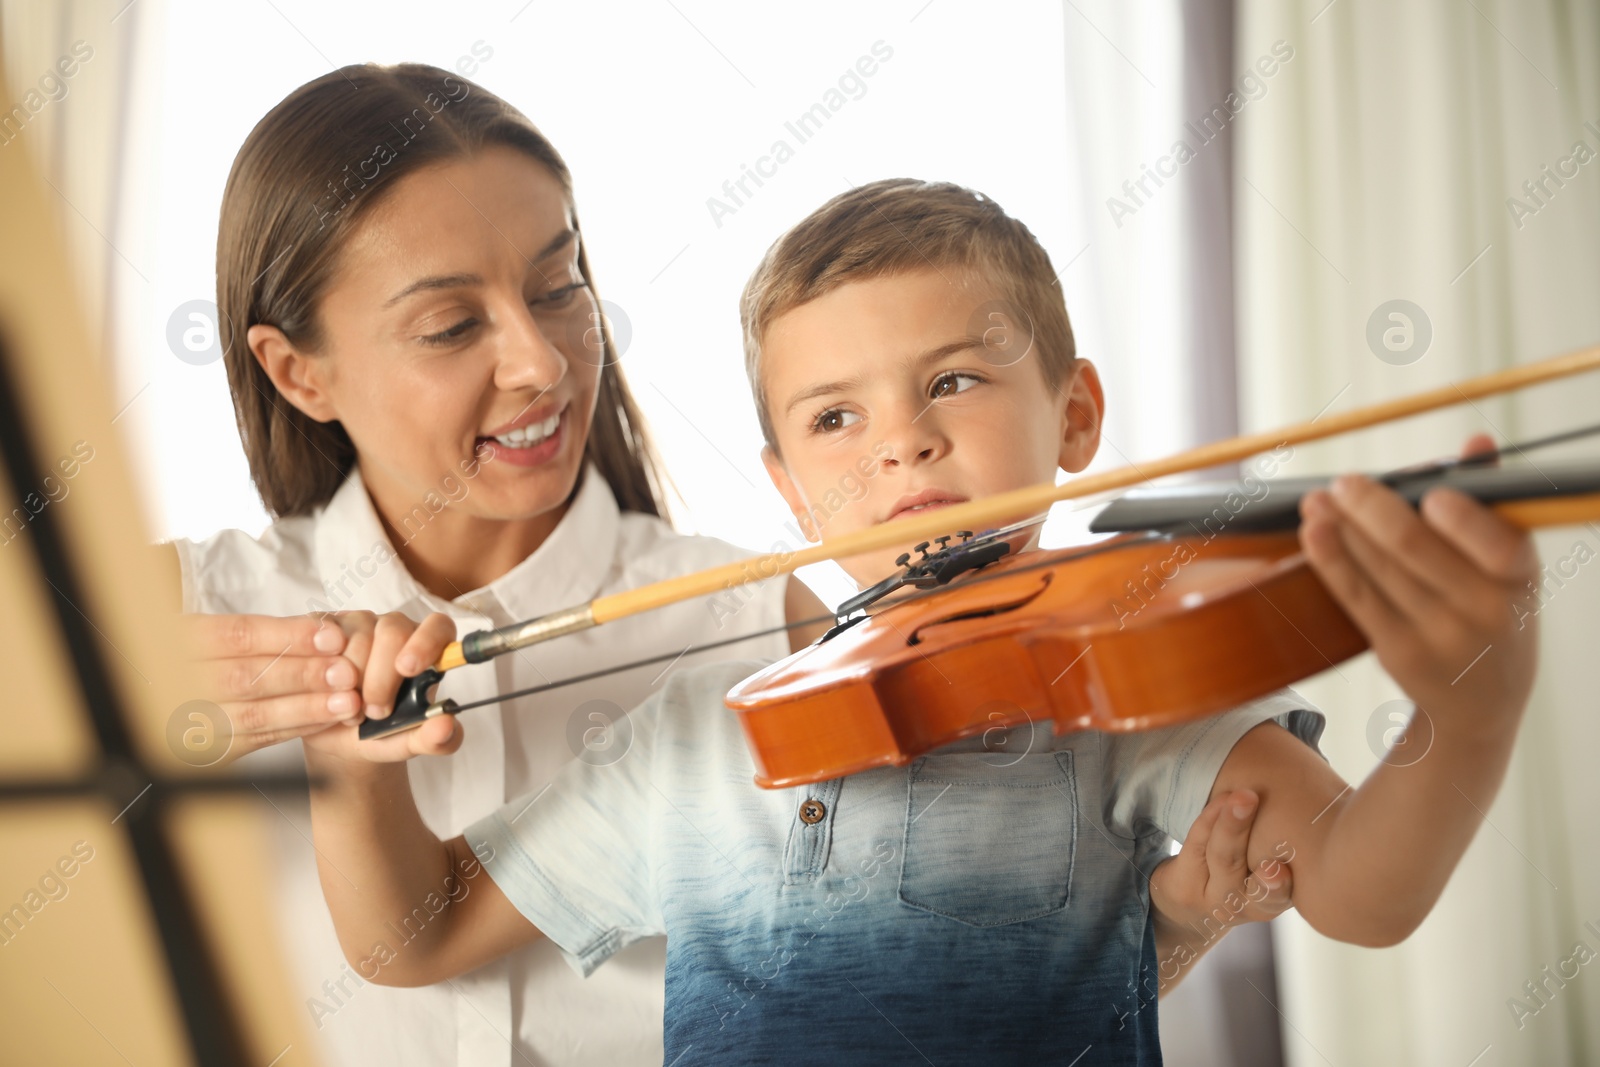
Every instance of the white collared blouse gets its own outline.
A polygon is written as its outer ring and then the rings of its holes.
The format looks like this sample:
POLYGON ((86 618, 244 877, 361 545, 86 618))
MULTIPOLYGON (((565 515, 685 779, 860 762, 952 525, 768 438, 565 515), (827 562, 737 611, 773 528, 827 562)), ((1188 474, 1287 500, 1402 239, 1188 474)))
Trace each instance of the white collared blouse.
MULTIPOLYGON (((324 1060, 330 1064, 613 1065, 662 1063, 664 952, 660 938, 633 945, 587 981, 575 977, 548 940, 533 944, 448 983, 414 989, 374 986, 346 963, 319 887, 307 805, 275 799, 269 813, 280 837, 276 899, 294 980, 324 1060)), ((186 612, 291 614, 330 610, 400 611, 418 621, 435 610, 453 617, 459 634, 509 624, 612 593, 740 558, 747 553, 717 539, 679 534, 656 517, 620 512, 603 478, 590 467, 565 517, 540 549, 494 582, 445 602, 420 586, 395 554, 356 470, 317 514, 276 522, 258 538, 228 529, 202 541, 178 540, 186 612)), ((607 724, 622 710, 633 709, 677 667, 715 659, 775 659, 788 653, 788 638, 780 631, 698 653, 697 648, 744 633, 756 634, 783 625, 785 581, 773 579, 731 600, 692 600, 449 673, 439 693, 463 703, 656 655, 681 658, 462 713, 466 739, 455 755, 412 760, 409 775, 422 818, 441 838, 453 837, 515 797, 536 794, 576 755, 601 759, 622 733, 607 724)), ((297 740, 245 757, 237 765, 244 769, 300 764, 297 740)))

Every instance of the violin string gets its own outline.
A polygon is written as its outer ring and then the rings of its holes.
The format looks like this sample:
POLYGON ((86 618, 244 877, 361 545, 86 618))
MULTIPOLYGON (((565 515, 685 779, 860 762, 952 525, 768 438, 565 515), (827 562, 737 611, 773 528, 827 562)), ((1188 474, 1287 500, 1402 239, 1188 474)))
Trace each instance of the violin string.
MULTIPOLYGON (((669 652, 458 705, 457 712, 509 701, 680 658, 689 654, 708 651, 809 626, 839 622, 838 616, 832 613, 739 635, 675 653, 669 652)), ((1600 434, 1600 423, 1518 443, 1511 443, 1467 457, 1438 461, 1407 468, 1397 468, 1380 476, 1380 480, 1391 483, 1441 473, 1456 468, 1480 465, 1513 453, 1521 454, 1536 449, 1600 434)), ((972 573, 962 585, 976 585, 1064 562, 1061 556, 1052 556, 1048 562, 1024 564, 991 574, 972 573)), ((996 539, 1042 523, 1049 517, 1046 513, 981 534, 981 538, 996 539)), ((942 588, 915 592, 898 600, 895 604, 907 604, 942 592, 942 588)), ((1085 546, 1067 560, 1108 550, 1112 545, 1099 542, 1085 546)), ((1138 540, 1170 538, 1170 533, 1153 532, 1139 535, 1138 540)), ((1118 546, 1131 542, 1113 538, 1118 546)))
POLYGON ((1445 472, 1453 469, 1483 465, 1504 457, 1511 453, 1521 454, 1545 447, 1600 434, 1600 423, 1586 427, 1564 431, 1519 443, 1513 442, 1474 455, 1430 462, 1410 467, 1395 468, 1378 479, 1390 484, 1445 472))
MULTIPOLYGON (((1565 431, 1520 443, 1510 443, 1494 450, 1493 455, 1499 457, 1510 451, 1523 452, 1555 444, 1600 434, 1600 423, 1586 427, 1565 431)), ((1468 463, 1477 461, 1479 456, 1486 456, 1490 453, 1481 453, 1476 456, 1455 462, 1459 463, 1468 463)))

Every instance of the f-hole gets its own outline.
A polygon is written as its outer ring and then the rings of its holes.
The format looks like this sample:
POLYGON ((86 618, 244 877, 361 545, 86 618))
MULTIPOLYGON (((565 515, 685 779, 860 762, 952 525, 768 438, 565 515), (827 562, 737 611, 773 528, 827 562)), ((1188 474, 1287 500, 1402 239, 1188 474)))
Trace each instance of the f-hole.
POLYGON ((912 632, 907 641, 908 646, 920 644, 924 632, 930 628, 966 620, 991 617, 1014 611, 1027 605, 1046 592, 1051 582, 1053 576, 1049 573, 1042 575, 1039 587, 1006 601, 975 610, 959 613, 925 623, 912 632))

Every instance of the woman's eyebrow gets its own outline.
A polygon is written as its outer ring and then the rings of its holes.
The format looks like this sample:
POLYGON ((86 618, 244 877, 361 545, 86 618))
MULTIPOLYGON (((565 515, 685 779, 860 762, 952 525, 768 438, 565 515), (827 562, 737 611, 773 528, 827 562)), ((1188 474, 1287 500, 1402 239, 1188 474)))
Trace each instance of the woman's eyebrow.
POLYGON ((481 276, 469 273, 430 276, 414 281, 390 298, 382 307, 389 308, 417 292, 456 288, 482 284, 483 280, 481 276))
POLYGON ((575 241, 578 236, 576 231, 569 228, 556 235, 538 252, 531 258, 529 262, 538 262, 564 249, 575 241))
MULTIPOLYGON (((389 299, 382 307, 389 308, 417 292, 456 288, 483 284, 483 277, 472 273, 457 273, 455 274, 428 276, 412 282, 389 299)), ((537 253, 529 259, 530 265, 543 260, 571 245, 578 236, 576 230, 566 229, 554 237, 537 253)))

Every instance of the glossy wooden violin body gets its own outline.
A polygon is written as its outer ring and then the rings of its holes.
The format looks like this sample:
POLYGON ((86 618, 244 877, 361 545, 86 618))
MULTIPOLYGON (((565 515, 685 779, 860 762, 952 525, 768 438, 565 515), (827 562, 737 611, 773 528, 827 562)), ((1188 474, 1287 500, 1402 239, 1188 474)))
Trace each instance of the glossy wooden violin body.
MULTIPOLYGON (((1364 650, 1368 643, 1312 571, 1293 531, 1299 494, 1313 482, 1287 483, 1251 514, 1226 512, 1228 532, 1211 529, 1215 498, 1201 489, 1146 495, 1112 507, 1186 532, 1129 533, 1089 547, 1013 555, 956 578, 943 588, 843 623, 822 640, 744 681, 728 694, 726 704, 739 714, 764 788, 782 788, 906 762, 929 750, 984 731, 1049 720, 1056 730, 1133 731, 1164 727, 1223 711, 1338 664, 1364 650), (1246 526, 1290 526, 1287 530, 1235 533, 1246 526)), ((1487 469, 1454 473, 1447 479, 1526 527, 1600 516, 1600 469, 1547 467, 1539 471, 1487 469)), ((1418 479, 1401 490, 1414 500, 1432 483, 1418 479)), ((913 567, 941 562, 939 552, 913 567)), ((959 544, 943 554, 971 551, 959 544)))
POLYGON ((894 605, 747 679, 727 695, 727 706, 739 712, 763 788, 781 788, 906 762, 931 749, 983 731, 1049 719, 1057 732, 1091 728, 1109 731, 1150 729, 1225 710, 1362 652, 1367 643, 1305 564, 1293 532, 1221 538, 1215 541, 1148 539, 1133 534, 1094 551, 1062 550, 1014 555, 982 572, 984 581, 952 585, 945 592, 894 605))

